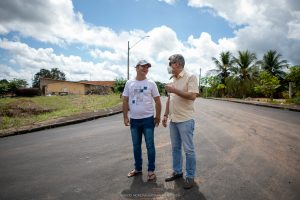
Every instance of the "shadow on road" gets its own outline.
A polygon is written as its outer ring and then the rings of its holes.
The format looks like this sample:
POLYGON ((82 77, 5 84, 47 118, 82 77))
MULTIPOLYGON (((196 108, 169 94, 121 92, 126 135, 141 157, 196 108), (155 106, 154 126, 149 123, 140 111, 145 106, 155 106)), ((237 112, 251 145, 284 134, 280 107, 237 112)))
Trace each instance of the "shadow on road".
POLYGON ((153 199, 177 199, 175 200, 189 199, 206 200, 206 199, 203 194, 199 191, 199 186, 196 184, 192 189, 188 190, 183 189, 183 179, 169 183, 173 185, 171 188, 166 188, 163 184, 159 184, 154 181, 149 182, 145 182, 143 179, 142 175, 140 175, 132 178, 132 183, 129 189, 126 189, 121 192, 121 197, 124 199, 148 199, 146 200, 153 199))
POLYGON ((173 199, 180 200, 185 199, 206 200, 205 196, 199 191, 199 187, 197 183, 195 183, 194 187, 188 190, 184 189, 183 187, 184 183, 184 179, 180 179, 175 181, 174 182, 174 187, 173 191, 169 189, 168 192, 173 193, 175 198, 173 199))
POLYGON ((130 189, 123 190, 121 193, 122 197, 126 199, 149 199, 156 198, 161 196, 165 193, 165 189, 163 184, 157 184, 156 181, 147 182, 143 181, 143 179, 142 175, 139 175, 132 178, 132 183, 130 187, 130 189))

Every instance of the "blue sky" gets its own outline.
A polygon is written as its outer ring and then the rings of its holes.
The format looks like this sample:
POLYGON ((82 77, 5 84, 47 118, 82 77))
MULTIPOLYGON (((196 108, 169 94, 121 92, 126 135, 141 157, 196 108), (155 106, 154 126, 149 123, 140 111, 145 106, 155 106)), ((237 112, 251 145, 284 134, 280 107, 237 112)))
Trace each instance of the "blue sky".
POLYGON ((176 4, 172 5, 154 0, 127 0, 123 1, 115 0, 103 0, 96 2, 93 4, 88 4, 83 0, 75 0, 73 2, 75 9, 83 13, 85 20, 98 26, 106 26, 111 28, 117 32, 134 30, 135 29, 140 29, 147 32, 156 27, 165 25, 171 28, 176 32, 178 37, 183 41, 187 39, 190 35, 199 36, 201 32, 206 32, 210 33, 214 41, 225 36, 226 37, 233 37, 233 28, 222 18, 218 16, 214 16, 209 12, 209 8, 203 9, 199 9, 188 6, 186 1, 177 1, 176 4))
POLYGON ((130 77, 134 78, 134 65, 140 59, 148 59, 153 64, 148 77, 156 81, 167 82, 168 76, 166 68, 169 55, 176 53, 182 53, 186 60, 186 70, 199 76, 199 69, 202 68, 202 77, 209 70, 215 68, 210 57, 218 57, 221 51, 231 51, 235 56, 238 50, 251 50, 260 60, 266 51, 274 49, 282 54, 282 58, 288 60, 292 66, 300 63, 299 53, 300 49, 300 3, 296 0, 275 0, 271 2, 267 0, 237 0, 229 1, 207 0, 91 0, 62 0, 58 1, 38 0, 23 1, 19 0, 1 0, 0 8, 0 79, 22 78, 31 83, 32 76, 42 68, 50 69, 56 66, 66 74, 68 80, 72 81, 87 80, 113 80, 117 78, 127 78, 127 40, 132 45, 143 37, 149 35, 130 50, 130 77))

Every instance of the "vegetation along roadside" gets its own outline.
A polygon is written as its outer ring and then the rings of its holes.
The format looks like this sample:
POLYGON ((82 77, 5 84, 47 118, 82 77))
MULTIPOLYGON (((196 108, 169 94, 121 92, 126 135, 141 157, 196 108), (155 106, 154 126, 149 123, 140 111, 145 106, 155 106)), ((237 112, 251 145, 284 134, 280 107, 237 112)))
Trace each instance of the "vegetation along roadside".
POLYGON ((0 98, 0 130, 11 128, 18 128, 25 125, 35 124, 34 123, 62 117, 70 116, 75 114, 87 112, 92 112, 118 105, 121 101, 119 94, 111 94, 109 95, 78 95, 56 96, 39 96, 28 98, 29 97, 15 98, 0 98))

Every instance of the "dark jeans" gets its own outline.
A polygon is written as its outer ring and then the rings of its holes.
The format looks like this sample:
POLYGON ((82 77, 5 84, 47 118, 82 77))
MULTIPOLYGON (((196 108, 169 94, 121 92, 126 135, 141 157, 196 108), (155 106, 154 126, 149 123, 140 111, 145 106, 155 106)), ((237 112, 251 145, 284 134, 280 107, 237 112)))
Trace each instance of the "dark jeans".
POLYGON ((146 118, 140 119, 130 119, 130 125, 132 140, 133 146, 133 150, 135 162, 135 170, 140 171, 142 170, 142 150, 141 146, 142 142, 142 137, 144 133, 144 136, 147 150, 148 160, 148 171, 154 171, 155 169, 155 157, 156 151, 155 153, 154 134, 154 126, 155 128, 154 120, 154 116, 146 118))

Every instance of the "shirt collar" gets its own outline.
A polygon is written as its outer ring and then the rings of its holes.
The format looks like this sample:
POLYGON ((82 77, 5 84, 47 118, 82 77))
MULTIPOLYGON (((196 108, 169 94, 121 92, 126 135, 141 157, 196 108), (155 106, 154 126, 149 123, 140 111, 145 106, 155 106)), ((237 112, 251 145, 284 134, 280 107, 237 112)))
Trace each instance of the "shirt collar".
POLYGON ((184 76, 185 72, 183 69, 178 75, 177 77, 174 75, 173 74, 170 78, 170 80, 174 78, 177 79, 182 78, 184 76))
POLYGON ((177 78, 180 78, 184 76, 185 72, 183 69, 179 74, 177 78))

